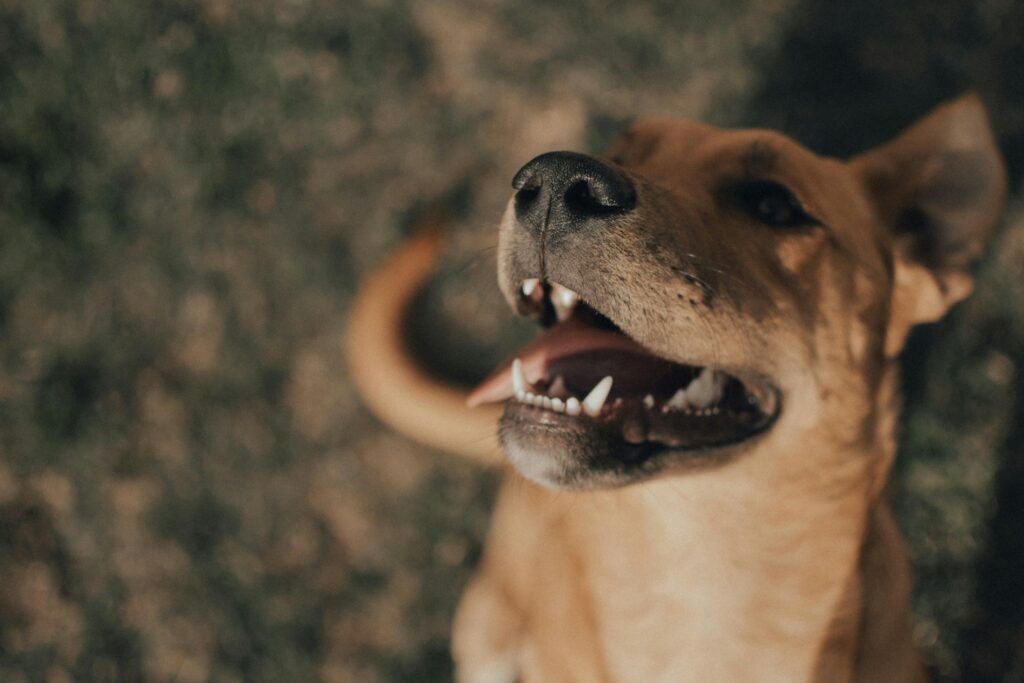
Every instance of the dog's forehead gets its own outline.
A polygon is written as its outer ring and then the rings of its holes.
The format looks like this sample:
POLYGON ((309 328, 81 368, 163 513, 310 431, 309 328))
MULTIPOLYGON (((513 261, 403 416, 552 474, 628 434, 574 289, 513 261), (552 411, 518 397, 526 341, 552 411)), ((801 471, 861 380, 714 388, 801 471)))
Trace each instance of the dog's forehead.
POLYGON ((652 157, 665 158, 683 158, 695 146, 718 130, 711 126, 688 119, 678 118, 644 118, 636 121, 618 136, 607 151, 607 156, 619 163, 627 166, 640 164, 649 161, 652 157))
POLYGON ((626 166, 646 166, 668 165, 673 168, 700 164, 706 172, 709 164, 717 164, 723 172, 741 171, 746 175, 770 175, 774 172, 813 165, 825 160, 782 133, 765 129, 724 129, 683 118, 649 118, 638 120, 618 137, 607 152, 608 157, 626 166))

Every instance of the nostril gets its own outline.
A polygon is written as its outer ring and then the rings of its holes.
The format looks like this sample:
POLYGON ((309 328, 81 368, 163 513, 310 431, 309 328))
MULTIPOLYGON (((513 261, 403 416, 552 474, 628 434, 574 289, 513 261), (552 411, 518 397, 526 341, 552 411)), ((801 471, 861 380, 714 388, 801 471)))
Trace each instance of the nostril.
POLYGON ((570 184, 563 197, 566 207, 577 215, 587 217, 598 217, 632 209, 635 204, 635 193, 632 187, 618 176, 610 174, 581 178, 570 184))
POLYGON ((580 180, 569 186, 564 196, 565 205, 571 211, 579 215, 590 216, 600 215, 612 211, 614 207, 604 205, 595 197, 590 185, 586 180, 580 180))
POLYGON ((516 191, 514 196, 517 215, 522 216, 534 205, 541 191, 543 183, 539 172, 528 164, 516 174, 513 180, 513 186, 516 191))
POLYGON ((515 204, 517 213, 521 214, 534 204, 541 191, 541 186, 538 184, 526 186, 519 190, 515 194, 515 204))

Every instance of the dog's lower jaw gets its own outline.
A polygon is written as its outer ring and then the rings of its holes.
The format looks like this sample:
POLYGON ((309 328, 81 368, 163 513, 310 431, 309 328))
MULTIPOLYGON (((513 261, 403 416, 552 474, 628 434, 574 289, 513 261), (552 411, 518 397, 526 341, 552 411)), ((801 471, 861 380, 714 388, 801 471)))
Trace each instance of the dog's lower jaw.
POLYGON ((610 488, 626 484, 654 473, 654 468, 648 465, 642 447, 623 443, 614 437, 593 434, 568 440, 565 434, 553 429, 550 434, 543 425, 532 425, 515 429, 507 429, 503 418, 499 438, 510 464, 526 479, 551 489, 571 491, 581 491, 610 488))
MULTIPOLYGON (((476 592, 502 596, 504 614, 477 607, 473 591, 467 595, 455 635, 457 657, 488 662, 486 654, 471 649, 485 631, 513 620, 522 628, 490 662, 517 656, 521 681, 706 681, 710 680, 795 681, 919 680, 920 672, 910 637, 905 560, 883 502, 863 487, 848 484, 869 479, 861 469, 881 456, 832 445, 837 464, 825 478, 782 479, 779 472, 794 472, 805 453, 793 443, 772 442, 722 468, 654 479, 640 485, 582 493, 548 491, 510 473, 500 496, 490 542, 476 592)), ((460 661, 462 682, 478 680, 460 661)))

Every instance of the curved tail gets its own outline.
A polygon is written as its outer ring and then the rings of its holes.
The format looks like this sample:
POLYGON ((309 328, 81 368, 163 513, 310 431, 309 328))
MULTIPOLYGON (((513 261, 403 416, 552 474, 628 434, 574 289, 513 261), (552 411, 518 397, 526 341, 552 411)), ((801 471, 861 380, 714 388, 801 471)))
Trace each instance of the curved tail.
POLYGON ((350 372, 357 390, 370 410, 383 422, 409 438, 436 449, 457 453, 488 464, 499 463, 500 453, 496 434, 500 408, 492 406, 470 409, 465 404, 466 393, 431 376, 418 365, 410 354, 404 334, 406 314, 413 299, 432 271, 441 249, 441 231, 434 223, 408 241, 361 284, 350 315, 346 349, 350 372))

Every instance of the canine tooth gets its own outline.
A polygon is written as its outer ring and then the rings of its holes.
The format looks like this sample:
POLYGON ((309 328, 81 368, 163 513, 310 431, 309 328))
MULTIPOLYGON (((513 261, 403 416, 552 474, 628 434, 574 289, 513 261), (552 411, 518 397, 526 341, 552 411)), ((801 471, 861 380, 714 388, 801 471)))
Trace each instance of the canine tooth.
POLYGON ((556 315, 559 321, 565 321, 570 317, 578 301, 579 297, 577 293, 558 284, 554 284, 552 287, 551 299, 555 309, 556 315))
POLYGON ((551 401, 551 408, 558 412, 565 412, 566 408, 565 402, 558 398, 552 398, 551 401))
POLYGON ((530 297, 536 289, 539 284, 539 279, 535 278, 529 278, 523 281, 522 287, 522 291, 525 296, 530 297))
POLYGON ((559 303, 564 307, 570 309, 576 305, 579 297, 577 293, 572 290, 556 284, 554 287, 553 293, 559 303))
POLYGON ((582 402, 582 410, 592 417, 598 417, 611 389, 613 382, 612 376, 606 376, 599 382, 594 387, 582 402))
POLYGON ((687 389, 679 389, 666 404, 666 407, 673 410, 684 410, 690 405, 687 399, 687 389))
POLYGON ((701 372, 690 384, 686 390, 686 396, 690 404, 700 408, 705 408, 716 402, 721 398, 725 382, 725 376, 709 368, 705 367, 701 372))
POLYGON ((512 367, 512 376, 513 388, 517 395, 526 391, 526 381, 521 360, 517 358, 513 360, 512 367))
POLYGON ((644 397, 643 402, 644 406, 649 410, 654 408, 655 404, 655 400, 652 394, 648 394, 644 397))
POLYGON ((523 402, 525 398, 525 391, 517 391, 515 394, 516 399, 521 402, 523 402))
POLYGON ((574 397, 570 397, 566 402, 565 410, 568 415, 573 416, 577 416, 581 414, 581 405, 578 399, 574 397))

